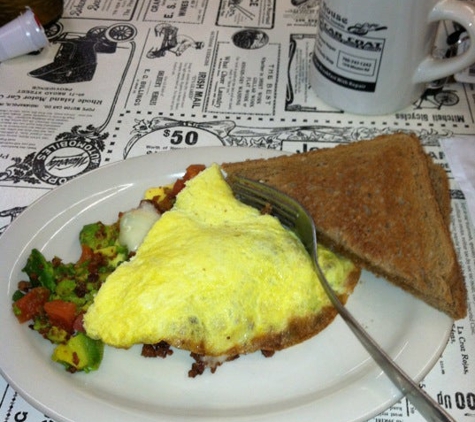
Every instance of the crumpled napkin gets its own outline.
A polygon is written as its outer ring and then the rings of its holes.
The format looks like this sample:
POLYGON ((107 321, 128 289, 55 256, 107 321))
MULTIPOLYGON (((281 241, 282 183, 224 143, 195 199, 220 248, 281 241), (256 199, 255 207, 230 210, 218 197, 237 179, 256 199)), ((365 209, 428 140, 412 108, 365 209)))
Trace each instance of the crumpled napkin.
POLYGON ((450 138, 442 139, 441 143, 452 173, 456 181, 459 185, 465 196, 473 225, 475 222, 475 137, 471 136, 459 136, 450 138))

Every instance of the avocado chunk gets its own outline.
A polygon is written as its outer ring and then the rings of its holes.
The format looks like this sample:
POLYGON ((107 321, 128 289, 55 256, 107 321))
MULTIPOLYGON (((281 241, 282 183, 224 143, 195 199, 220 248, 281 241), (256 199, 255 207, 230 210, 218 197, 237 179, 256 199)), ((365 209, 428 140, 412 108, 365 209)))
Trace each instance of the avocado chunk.
POLYGON ((48 288, 52 292, 54 292, 56 287, 55 280, 54 268, 52 263, 46 260, 40 251, 34 248, 31 253, 23 270, 29 277, 31 283, 34 288, 40 286, 48 288))
POLYGON ((87 373, 98 369, 103 358, 104 344, 99 340, 93 340, 85 334, 79 331, 77 334, 69 339, 67 343, 58 345, 55 349, 52 356, 53 361, 63 364, 70 372, 83 371, 87 373))

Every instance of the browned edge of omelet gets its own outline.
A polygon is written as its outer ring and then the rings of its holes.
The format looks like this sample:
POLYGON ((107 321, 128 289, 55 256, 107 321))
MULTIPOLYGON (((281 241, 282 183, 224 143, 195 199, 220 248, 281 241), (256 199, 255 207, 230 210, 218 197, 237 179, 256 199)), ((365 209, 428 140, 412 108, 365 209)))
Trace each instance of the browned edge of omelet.
MULTIPOLYGON (((331 324, 337 315, 337 310, 331 305, 324 307, 319 313, 310 315, 303 317, 296 317, 291 319, 286 330, 279 332, 271 332, 261 336, 253 338, 249 343, 243 346, 234 346, 229 348, 222 356, 235 357, 239 355, 252 353, 260 350, 264 352, 273 352, 281 350, 300 343, 315 336, 331 324)), ((346 292, 338 297, 344 305, 360 279, 361 273, 361 268, 356 266, 348 276, 345 286, 346 292)), ((192 348, 185 340, 178 343, 171 342, 170 345, 181 349, 188 350, 198 355, 211 356, 206 353, 205 344, 196 345, 195 343, 192 348)))

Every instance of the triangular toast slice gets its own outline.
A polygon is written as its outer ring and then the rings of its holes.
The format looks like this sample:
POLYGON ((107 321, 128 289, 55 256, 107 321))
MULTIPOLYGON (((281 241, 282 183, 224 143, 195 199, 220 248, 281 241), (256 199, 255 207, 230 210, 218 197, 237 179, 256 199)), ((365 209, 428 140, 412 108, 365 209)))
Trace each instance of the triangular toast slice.
POLYGON ((467 313, 466 289, 461 268, 456 255, 449 228, 450 202, 447 178, 425 153, 418 138, 408 134, 394 134, 326 149, 268 159, 250 160, 244 162, 223 164, 223 169, 230 176, 237 174, 269 184, 296 198, 308 209, 316 222, 318 238, 321 243, 350 258, 356 263, 378 275, 383 277, 455 319, 463 318, 467 313))

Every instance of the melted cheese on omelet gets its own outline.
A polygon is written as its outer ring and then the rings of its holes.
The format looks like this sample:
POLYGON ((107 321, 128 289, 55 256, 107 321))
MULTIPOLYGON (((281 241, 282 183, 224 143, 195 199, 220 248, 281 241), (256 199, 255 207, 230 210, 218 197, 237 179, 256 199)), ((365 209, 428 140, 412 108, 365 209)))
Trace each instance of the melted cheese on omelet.
MULTIPOLYGON (((108 277, 85 316, 84 323, 88 335, 113 346, 127 348, 137 343, 152 344, 163 341, 173 346, 210 356, 226 355, 230 350, 246 351, 252 340, 270 333, 285 332, 292 318, 318 313, 329 302, 318 281, 311 259, 297 237, 283 227, 278 220, 236 200, 218 165, 213 165, 188 182, 185 188, 177 197, 176 204, 155 223, 131 260, 123 264, 108 277)), ((321 248, 319 259, 329 280, 337 291, 342 291, 348 274, 354 268, 351 262, 338 257, 321 248)))

